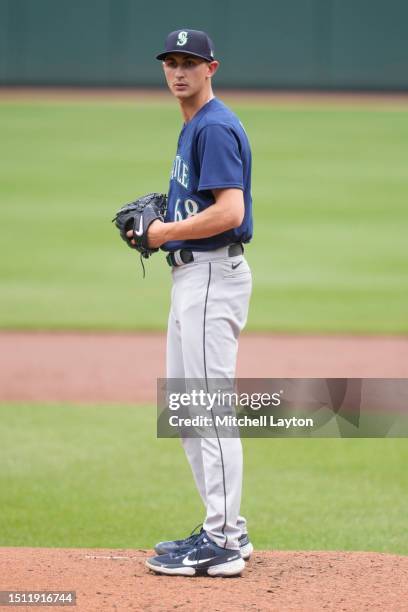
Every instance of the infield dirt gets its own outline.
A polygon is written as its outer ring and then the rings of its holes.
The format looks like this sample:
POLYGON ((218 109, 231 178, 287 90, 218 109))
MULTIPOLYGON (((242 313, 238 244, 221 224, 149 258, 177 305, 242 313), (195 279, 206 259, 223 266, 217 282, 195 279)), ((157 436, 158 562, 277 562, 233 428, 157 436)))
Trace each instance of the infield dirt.
MULTIPOLYGON (((165 377, 165 336, 161 334, 135 333, 131 334, 107 333, 52 332, 0 332, 0 401, 99 403, 156 403, 156 379, 165 377)), ((408 378, 408 337, 306 336, 243 334, 240 343, 237 373, 239 377, 256 378, 311 378, 315 377, 408 378)))
MULTIPOLYGON (((75 609, 82 612, 103 612, 109 610, 127 610, 157 612, 172 610, 207 612, 253 610, 273 612, 310 612, 323 611, 362 612, 383 611, 403 612, 408 610, 408 558, 385 554, 366 553, 274 551, 256 552, 248 563, 241 577, 227 579, 202 577, 171 577, 155 575, 145 568, 144 562, 151 552, 143 550, 64 549, 2 548, 0 554, 1 590, 35 590, 60 591, 75 590, 77 603, 75 609)), ((62 609, 47 605, 47 610, 62 609)))

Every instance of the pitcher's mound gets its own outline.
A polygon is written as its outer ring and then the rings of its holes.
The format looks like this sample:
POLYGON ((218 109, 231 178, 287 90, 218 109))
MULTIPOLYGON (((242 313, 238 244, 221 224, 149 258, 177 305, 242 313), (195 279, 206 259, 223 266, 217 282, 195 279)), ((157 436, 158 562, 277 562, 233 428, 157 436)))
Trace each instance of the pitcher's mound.
MULTIPOLYGON (((195 578, 161 576, 151 573, 143 563, 151 553, 144 550, 1 548, 0 553, 0 590, 17 590, 76 591, 77 608, 67 608, 85 612, 114 610, 163 611, 175 610, 192 611, 221 611, 250 610, 285 612, 294 611, 343 611, 358 612, 378 610, 408 611, 408 557, 385 554, 353 552, 292 552, 272 551, 256 552, 247 564, 242 577, 228 579, 203 577, 195 578)), ((47 609, 62 609, 47 606, 47 609)))

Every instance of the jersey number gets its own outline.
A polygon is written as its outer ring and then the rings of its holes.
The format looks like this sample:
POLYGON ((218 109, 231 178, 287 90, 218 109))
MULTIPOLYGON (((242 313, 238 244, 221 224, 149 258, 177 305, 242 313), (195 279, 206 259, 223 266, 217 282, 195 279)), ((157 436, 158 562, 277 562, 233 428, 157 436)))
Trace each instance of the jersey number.
POLYGON ((191 199, 186 199, 183 203, 180 198, 177 198, 174 214, 174 221, 180 221, 188 217, 194 216, 199 212, 199 208, 197 203, 191 199))

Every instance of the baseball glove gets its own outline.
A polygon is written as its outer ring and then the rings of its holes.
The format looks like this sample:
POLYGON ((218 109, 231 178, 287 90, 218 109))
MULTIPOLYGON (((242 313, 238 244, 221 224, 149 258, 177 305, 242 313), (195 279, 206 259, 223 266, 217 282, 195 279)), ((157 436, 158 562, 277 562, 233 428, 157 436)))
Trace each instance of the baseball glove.
POLYGON ((148 244, 147 234, 149 227, 154 220, 158 219, 164 222, 167 204, 167 198, 165 194, 151 193, 137 199, 135 201, 125 205, 118 211, 112 220, 116 225, 119 230, 121 238, 127 243, 129 247, 135 249, 145 258, 150 257, 152 253, 157 252, 158 248, 150 248, 148 244), (129 230, 133 230, 133 237, 128 238, 126 234, 129 230), (135 242, 135 246, 131 242, 132 238, 135 242))

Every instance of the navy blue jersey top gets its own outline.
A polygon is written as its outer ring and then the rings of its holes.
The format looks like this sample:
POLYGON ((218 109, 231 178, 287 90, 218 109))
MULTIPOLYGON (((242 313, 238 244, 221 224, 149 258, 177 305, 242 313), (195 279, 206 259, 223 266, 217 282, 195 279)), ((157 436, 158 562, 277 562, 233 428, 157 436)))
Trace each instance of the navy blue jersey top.
POLYGON ((242 224, 238 227, 208 238, 178 241, 169 241, 162 246, 163 250, 172 251, 182 248, 187 248, 200 251, 212 250, 234 242, 249 242, 252 236, 251 159, 250 145, 244 129, 237 116, 217 98, 213 98, 201 108, 191 120, 184 125, 179 137, 176 156, 173 164, 168 195, 168 207, 165 222, 179 221, 206 209, 216 201, 211 190, 222 188, 239 188, 244 192, 245 214, 242 224))

